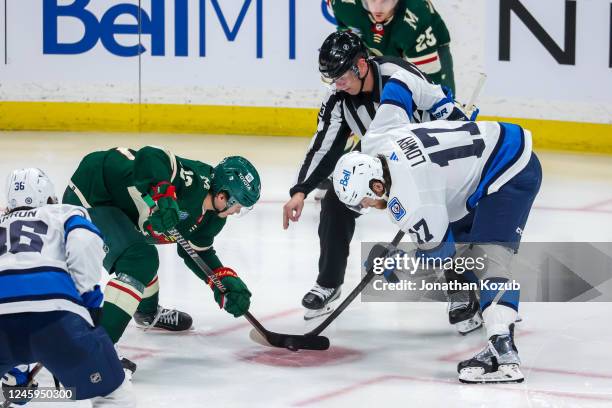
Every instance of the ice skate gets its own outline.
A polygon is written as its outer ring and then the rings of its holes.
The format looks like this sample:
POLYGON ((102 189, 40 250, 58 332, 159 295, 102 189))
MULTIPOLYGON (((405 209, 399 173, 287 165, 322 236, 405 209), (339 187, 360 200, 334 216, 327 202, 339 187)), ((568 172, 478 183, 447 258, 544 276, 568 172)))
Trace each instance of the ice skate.
POLYGON ((475 294, 473 291, 459 291, 449 295, 448 310, 449 321, 461 335, 465 335, 482 327, 483 322, 480 310, 480 306, 475 294))
POLYGON ((486 347, 472 358, 468 360, 463 361, 458 364, 459 380, 464 383, 519 383, 524 380, 524 376, 520 369, 520 359, 513 338, 513 324, 510 330, 510 334, 504 335, 495 335, 491 336, 486 347))
POLYGON ((326 315, 332 312, 335 307, 332 303, 339 298, 341 293, 341 287, 335 288, 327 288, 316 284, 304 297, 301 304, 307 309, 303 320, 310 320, 314 318, 326 315))
POLYGON ((156 328, 171 331, 184 331, 192 328, 192 319, 189 314, 173 309, 168 309, 158 306, 156 313, 148 313, 136 312, 133 317, 135 322, 138 327, 147 330, 151 328, 156 328))

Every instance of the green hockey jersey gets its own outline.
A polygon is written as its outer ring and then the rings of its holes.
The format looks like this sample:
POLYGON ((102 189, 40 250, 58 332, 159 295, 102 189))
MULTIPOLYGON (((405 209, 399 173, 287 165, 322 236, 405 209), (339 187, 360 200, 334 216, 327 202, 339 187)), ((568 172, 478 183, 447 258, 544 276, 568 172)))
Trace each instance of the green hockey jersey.
MULTIPOLYGON (((180 209, 180 220, 176 228, 212 269, 222 266, 212 247, 214 238, 225 225, 226 219, 218 216, 213 210, 204 210, 204 201, 210 189, 213 167, 201 162, 182 158, 165 149, 148 146, 137 151, 126 148, 119 148, 91 153, 84 158, 71 179, 71 188, 77 195, 83 205, 91 208, 105 206, 117 207, 127 215, 136 228, 142 232, 150 244, 164 244, 175 243, 169 235, 157 233, 151 229, 147 220, 151 210, 144 197, 151 192, 151 187, 162 181, 169 181, 176 189, 177 203, 180 209)), ((201 272, 178 245, 178 252, 192 270, 200 276, 201 272)))
POLYGON ((449 32, 444 22, 433 6, 430 0, 399 0, 394 15, 383 23, 376 23, 370 14, 363 6, 361 0, 332 0, 332 7, 338 26, 338 30, 349 30, 359 35, 374 55, 384 55, 401 57, 415 64, 419 69, 427 74, 437 74, 442 68, 438 52, 438 48, 451 42, 449 32))

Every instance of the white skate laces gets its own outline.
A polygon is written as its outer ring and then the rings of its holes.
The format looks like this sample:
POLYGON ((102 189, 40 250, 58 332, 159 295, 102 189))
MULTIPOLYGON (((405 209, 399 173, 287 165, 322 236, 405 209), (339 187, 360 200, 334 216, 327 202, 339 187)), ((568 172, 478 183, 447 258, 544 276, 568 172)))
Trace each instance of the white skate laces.
POLYGON ((166 309, 158 305, 156 315, 153 320, 149 323, 145 325, 144 330, 146 331, 155 326, 159 322, 174 325, 178 325, 179 315, 179 311, 174 309, 166 309))
POLYGON ((459 291, 448 295, 447 312, 449 316, 449 321, 461 335, 465 335, 481 327, 482 327, 482 319, 477 300, 470 291, 459 291))
POLYGON ((449 298, 448 307, 447 311, 449 312, 462 309, 467 309, 470 303, 470 299, 469 292, 465 291, 458 291, 460 292, 453 293, 448 296, 449 298))
POLYGON ((328 299, 333 293, 335 289, 336 288, 329 288, 323 287, 318 284, 314 284, 316 285, 308 292, 312 293, 317 296, 324 300, 328 299))
POLYGON ((334 308, 333 304, 339 297, 341 292, 340 287, 336 288, 329 288, 318 285, 320 284, 316 284, 305 296, 302 301, 302 305, 306 308, 306 312, 304 316, 304 320, 310 320, 316 317, 319 317, 332 312, 334 308))
POLYGON ((177 310, 172 310, 164 309, 160 314, 159 312, 159 317, 158 322, 159 322, 176 326, 178 325, 179 317, 179 311, 177 310))

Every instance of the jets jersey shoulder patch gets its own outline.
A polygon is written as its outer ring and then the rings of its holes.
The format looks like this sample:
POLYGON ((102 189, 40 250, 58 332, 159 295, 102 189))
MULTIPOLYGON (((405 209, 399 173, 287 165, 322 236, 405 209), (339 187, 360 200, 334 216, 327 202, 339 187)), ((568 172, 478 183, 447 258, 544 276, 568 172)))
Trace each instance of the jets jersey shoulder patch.
POLYGON ((389 202, 388 204, 388 208, 391 212, 393 216, 396 221, 400 221, 405 215, 406 211, 397 197, 393 197, 389 202))

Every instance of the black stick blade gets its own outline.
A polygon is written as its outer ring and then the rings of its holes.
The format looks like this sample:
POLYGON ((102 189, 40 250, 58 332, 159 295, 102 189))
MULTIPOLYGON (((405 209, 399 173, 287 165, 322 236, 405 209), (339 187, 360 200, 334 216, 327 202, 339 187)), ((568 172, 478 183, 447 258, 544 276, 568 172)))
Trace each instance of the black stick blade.
POLYGON ((286 348, 293 351, 297 351, 301 349, 306 350, 325 350, 329 349, 330 343, 329 338, 322 336, 295 335, 272 333, 270 332, 267 339, 271 345, 278 347, 286 348))
POLYGON ((327 350, 330 344, 329 339, 323 336, 308 335, 295 335, 283 334, 266 331, 265 336, 260 333, 256 329, 252 329, 248 336, 257 343, 269 347, 286 348, 293 351, 296 351, 300 349, 311 350, 327 350))
POLYGON ((250 334, 251 339, 261 344, 267 343, 273 347, 286 348, 290 350, 295 351, 302 349, 309 350, 327 350, 330 345, 329 339, 323 336, 315 335, 299 335, 285 334, 272 332, 264 328, 258 320, 248 312, 245 313, 245 317, 253 326, 258 333, 257 335, 250 334))

